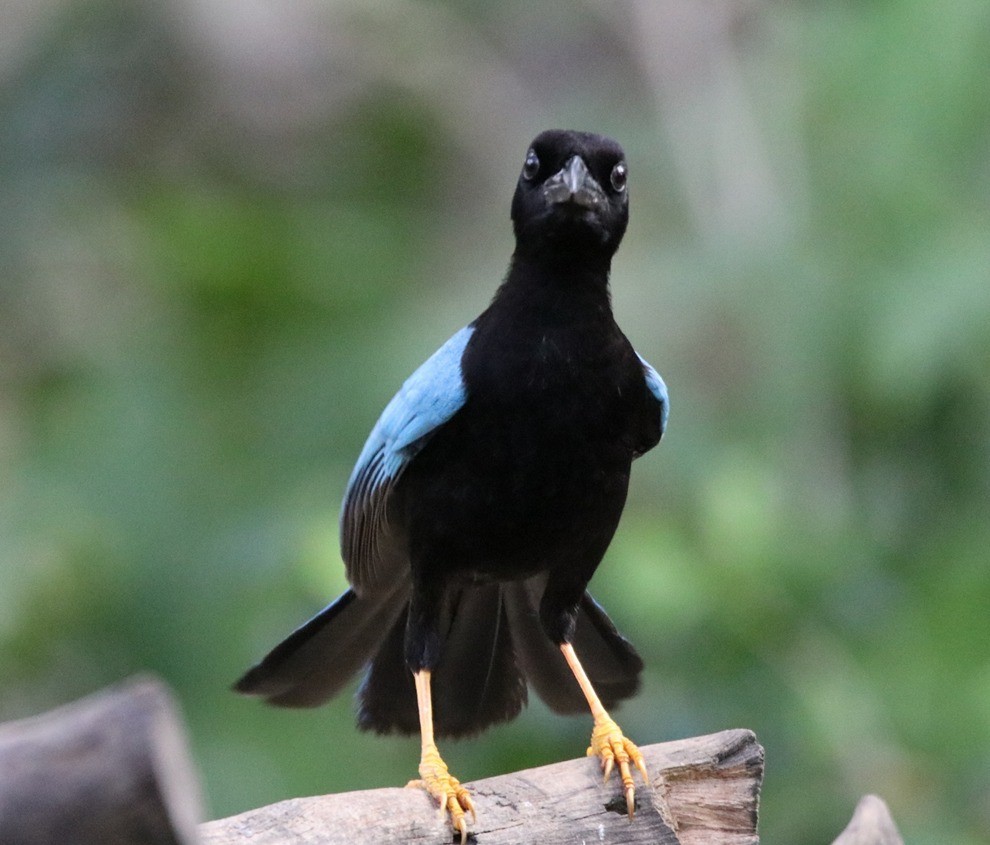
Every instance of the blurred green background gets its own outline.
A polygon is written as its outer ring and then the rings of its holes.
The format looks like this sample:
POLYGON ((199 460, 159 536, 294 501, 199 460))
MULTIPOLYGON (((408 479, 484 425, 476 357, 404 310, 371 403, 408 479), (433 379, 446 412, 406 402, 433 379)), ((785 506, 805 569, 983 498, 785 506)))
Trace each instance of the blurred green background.
MULTIPOLYGON (((275 711, 227 691, 242 670, 344 587, 335 526, 345 480, 372 422, 407 373, 487 304, 512 250, 508 203, 530 137, 551 125, 590 129, 619 138, 631 164, 632 222, 612 271, 616 314, 635 345, 665 376, 674 401, 668 439, 636 465, 626 518, 592 589, 645 656, 644 692, 621 710, 625 731, 644 744, 740 726, 755 729, 768 751, 761 828, 766 843, 830 843, 866 791, 884 796, 909 842, 970 845, 990 838, 990 4, 982 0, 769 3, 765 0, 536 3, 165 0, 5 0, 0 52, 0 720, 35 713, 144 669, 160 673, 181 697, 214 818, 294 795, 400 784, 414 774, 419 743, 358 734, 348 696, 314 712, 275 711)), ((453 770, 468 780, 583 754, 591 720, 554 717, 535 701, 516 723, 444 749, 453 770)))

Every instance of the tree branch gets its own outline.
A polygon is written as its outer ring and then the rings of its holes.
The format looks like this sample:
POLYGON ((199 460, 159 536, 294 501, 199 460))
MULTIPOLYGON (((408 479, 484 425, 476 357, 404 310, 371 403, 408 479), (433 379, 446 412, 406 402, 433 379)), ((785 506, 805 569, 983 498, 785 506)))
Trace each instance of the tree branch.
POLYGON ((834 840, 833 845, 903 845, 903 840, 885 802, 876 795, 866 795, 859 802, 851 820, 838 838, 834 840))
MULTIPOLYGON (((202 804, 179 713, 165 685, 152 678, 140 677, 40 716, 0 725, 0 841, 5 845, 36 845, 43 842, 97 845, 344 845, 403 843, 438 845, 452 840, 452 831, 425 791, 393 788, 289 800, 197 826, 202 804)), ((636 816, 630 823, 616 775, 603 785, 596 761, 584 758, 486 779, 469 785, 480 815, 469 839, 482 845, 535 842, 547 845, 580 843, 659 843, 663 845, 758 845, 757 814, 763 770, 763 750, 749 730, 729 731, 641 748, 653 783, 638 788, 636 816)), ((832 845, 903 845, 885 802, 869 794, 860 801, 852 820, 832 845)))
MULTIPOLYGON (((536 842, 546 845, 586 843, 661 843, 675 845, 755 845, 758 801, 763 769, 763 751, 750 731, 732 730, 717 734, 642 747, 653 785, 637 787, 637 815, 630 823, 616 775, 604 785, 596 761, 584 758, 486 779, 468 785, 478 810, 478 821, 469 828, 479 845, 536 842)), ((200 826, 203 845, 348 845, 406 843, 435 845, 452 841, 450 827, 426 792, 416 789, 390 788, 289 800, 200 826)))
POLYGON ((41 715, 0 725, 0 841, 6 845, 36 845, 40 843, 72 843, 76 845, 190 845, 197 841, 197 823, 202 816, 198 779, 188 751, 185 732, 177 708, 166 686, 155 679, 140 677, 41 715))

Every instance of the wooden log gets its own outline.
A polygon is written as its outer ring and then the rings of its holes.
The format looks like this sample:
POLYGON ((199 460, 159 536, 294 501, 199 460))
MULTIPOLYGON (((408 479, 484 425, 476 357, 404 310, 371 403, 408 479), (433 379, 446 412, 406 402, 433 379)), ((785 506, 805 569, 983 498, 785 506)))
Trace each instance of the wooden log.
POLYGON ((42 715, 0 725, 0 841, 5 845, 108 845, 192 845, 199 842, 197 826, 202 817, 200 792, 177 709, 166 687, 153 678, 141 677, 42 715))
MULTIPOLYGON (((642 747, 653 784, 637 787, 637 813, 631 822, 626 815, 625 803, 615 775, 604 785, 596 759, 583 758, 468 783, 478 811, 477 823, 470 825, 471 841, 484 845, 538 842, 544 845, 587 843, 659 843, 673 845, 755 845, 757 838, 757 811, 763 768, 763 751, 750 731, 732 730, 712 735, 642 747)), ((440 816, 432 799, 420 789, 390 788, 293 799, 200 826, 203 845, 349 845, 403 843, 439 845, 453 841, 449 823, 440 816)))
POLYGON ((904 845, 902 838, 885 802, 876 795, 866 795, 859 801, 851 821, 832 845, 904 845))

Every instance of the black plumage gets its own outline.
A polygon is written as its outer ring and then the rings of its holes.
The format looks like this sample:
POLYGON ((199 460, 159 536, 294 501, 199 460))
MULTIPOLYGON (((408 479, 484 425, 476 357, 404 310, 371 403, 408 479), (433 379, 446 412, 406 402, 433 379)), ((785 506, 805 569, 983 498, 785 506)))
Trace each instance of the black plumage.
POLYGON ((285 640, 239 681, 236 688, 282 706, 315 706, 336 694, 357 671, 369 667, 359 691, 359 726, 381 732, 413 733, 422 726, 413 674, 427 671, 433 689, 432 721, 438 736, 467 736, 520 713, 530 685, 557 713, 586 711, 589 700, 559 649, 571 642, 605 708, 635 693, 642 661, 585 589, 608 547, 624 507, 632 460, 658 443, 667 417, 667 394, 661 378, 632 348, 613 318, 608 285, 611 260, 627 227, 628 199, 624 153, 613 140, 586 133, 554 130, 538 135, 529 151, 511 204, 516 246, 506 277, 487 310, 457 334, 407 381, 375 426, 348 485, 341 521, 341 543, 351 589, 285 640))

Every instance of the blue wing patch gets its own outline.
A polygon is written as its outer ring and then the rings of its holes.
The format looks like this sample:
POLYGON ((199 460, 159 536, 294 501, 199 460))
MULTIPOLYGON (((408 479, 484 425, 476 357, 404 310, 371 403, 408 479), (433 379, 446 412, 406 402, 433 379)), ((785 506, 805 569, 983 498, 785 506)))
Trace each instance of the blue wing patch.
POLYGON ((667 388, 664 381, 658 372, 640 355, 636 353, 642 365, 647 386, 650 392, 660 403, 661 407, 660 414, 660 436, 662 437, 666 429, 669 413, 669 397, 667 388))
POLYGON ((392 565, 403 560, 399 546, 389 530, 387 512, 389 494, 408 463, 423 446, 434 431, 450 419, 464 404, 467 397, 461 369, 461 360, 474 326, 467 326, 456 333, 409 377, 385 408, 370 434, 351 474, 344 497, 340 526, 341 548, 348 578, 357 591, 382 584, 395 569, 392 565))

